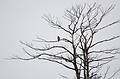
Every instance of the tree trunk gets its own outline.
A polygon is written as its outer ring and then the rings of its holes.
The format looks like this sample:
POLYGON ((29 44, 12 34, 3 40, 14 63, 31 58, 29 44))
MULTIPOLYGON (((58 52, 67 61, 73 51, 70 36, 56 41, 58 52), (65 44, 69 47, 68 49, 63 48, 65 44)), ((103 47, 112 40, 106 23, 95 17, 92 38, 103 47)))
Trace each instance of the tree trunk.
POLYGON ((84 62, 83 60, 84 64, 84 79, 89 79, 89 63, 88 59, 89 61, 88 57, 88 53, 86 48, 83 52, 84 56, 84 62))
POLYGON ((77 79, 80 79, 80 73, 79 72, 77 73, 76 74, 77 79))

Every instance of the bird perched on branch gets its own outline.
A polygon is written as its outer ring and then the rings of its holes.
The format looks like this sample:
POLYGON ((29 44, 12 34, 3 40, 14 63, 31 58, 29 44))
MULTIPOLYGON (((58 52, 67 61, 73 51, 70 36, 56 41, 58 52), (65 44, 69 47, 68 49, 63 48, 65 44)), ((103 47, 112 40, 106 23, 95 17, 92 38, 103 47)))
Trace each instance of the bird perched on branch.
POLYGON ((60 37, 58 35, 57 37, 58 43, 60 41, 60 37))

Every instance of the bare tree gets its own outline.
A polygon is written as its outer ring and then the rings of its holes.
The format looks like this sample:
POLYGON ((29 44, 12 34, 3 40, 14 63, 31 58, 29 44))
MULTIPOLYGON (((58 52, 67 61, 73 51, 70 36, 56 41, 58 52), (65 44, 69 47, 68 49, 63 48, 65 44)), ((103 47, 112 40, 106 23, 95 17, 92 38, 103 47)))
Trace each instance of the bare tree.
MULTIPOLYGON (((106 28, 111 27, 111 26, 120 22, 120 20, 117 20, 111 23, 104 25, 100 25, 105 16, 109 13, 114 9, 115 5, 112 5, 105 10, 104 11, 101 5, 97 5, 95 2, 93 5, 86 4, 82 5, 78 5, 69 9, 65 11, 65 13, 64 17, 69 24, 66 26, 62 25, 59 21, 54 19, 54 17, 45 15, 44 18, 51 26, 52 27, 60 30, 64 33, 70 37, 63 37, 59 36, 54 40, 47 40, 38 37, 36 41, 39 42, 45 42, 45 47, 38 47, 28 43, 20 41, 22 44, 35 51, 33 52, 35 53, 31 53, 24 49, 23 49, 25 52, 29 57, 30 58, 14 57, 12 59, 31 60, 35 59, 44 60, 57 63, 69 69, 74 71, 76 76, 76 79, 106 79, 107 74, 109 70, 109 67, 107 70, 105 74, 104 75, 100 75, 99 72, 103 65, 107 64, 108 63, 113 60, 113 59, 118 52, 120 50, 117 48, 115 48, 103 50, 94 50, 94 47, 100 44, 106 43, 109 41, 111 41, 120 37, 118 34, 118 36, 114 36, 110 38, 105 39, 96 41, 94 41, 95 37, 95 35, 97 35, 99 31, 101 31, 106 28)), ((112 78, 116 73, 115 71, 112 76, 107 79, 112 79, 112 78)))

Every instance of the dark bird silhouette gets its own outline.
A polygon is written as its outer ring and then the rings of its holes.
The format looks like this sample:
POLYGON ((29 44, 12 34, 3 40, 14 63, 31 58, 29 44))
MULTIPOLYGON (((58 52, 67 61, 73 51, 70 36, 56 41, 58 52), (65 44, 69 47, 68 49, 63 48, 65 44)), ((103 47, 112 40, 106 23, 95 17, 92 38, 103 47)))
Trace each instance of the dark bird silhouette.
POLYGON ((60 37, 58 36, 57 35, 57 40, 60 41, 60 37))

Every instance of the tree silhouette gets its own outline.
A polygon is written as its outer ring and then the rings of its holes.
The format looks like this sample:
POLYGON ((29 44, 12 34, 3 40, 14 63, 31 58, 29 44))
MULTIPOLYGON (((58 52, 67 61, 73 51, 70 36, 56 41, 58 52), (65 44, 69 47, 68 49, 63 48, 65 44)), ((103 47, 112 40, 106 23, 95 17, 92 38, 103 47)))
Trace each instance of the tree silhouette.
POLYGON ((65 15, 64 17, 69 24, 66 26, 62 25, 59 21, 54 19, 54 17, 46 16, 45 14, 44 18, 51 26, 52 27, 60 30, 64 33, 69 36, 69 38, 67 37, 58 36, 57 39, 53 40, 46 40, 42 38, 37 38, 36 42, 45 42, 45 47, 38 47, 32 44, 21 41, 20 42, 24 45, 33 50, 34 50, 35 53, 31 53, 23 49, 25 52, 29 57, 27 58, 18 57, 13 57, 12 59, 31 60, 35 59, 44 60, 57 63, 75 72, 76 79, 112 79, 116 72, 111 75, 110 77, 106 77, 109 70, 109 67, 107 70, 105 74, 103 75, 99 74, 100 69, 106 64, 113 60, 113 59, 115 56, 115 54, 118 54, 119 50, 119 48, 115 48, 103 50, 94 50, 94 47, 105 42, 111 41, 120 37, 118 34, 118 36, 114 36, 110 38, 105 39, 96 41, 94 41, 95 37, 95 35, 97 35, 99 31, 101 31, 106 28, 111 27, 111 26, 120 22, 120 20, 117 20, 111 23, 104 25, 100 25, 106 15, 112 11, 114 9, 115 5, 111 5, 108 9, 104 10, 101 5, 97 5, 95 2, 93 5, 85 4, 83 6, 81 5, 77 5, 72 7, 72 8, 65 11, 65 15))

